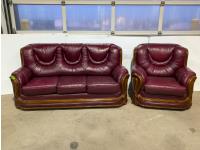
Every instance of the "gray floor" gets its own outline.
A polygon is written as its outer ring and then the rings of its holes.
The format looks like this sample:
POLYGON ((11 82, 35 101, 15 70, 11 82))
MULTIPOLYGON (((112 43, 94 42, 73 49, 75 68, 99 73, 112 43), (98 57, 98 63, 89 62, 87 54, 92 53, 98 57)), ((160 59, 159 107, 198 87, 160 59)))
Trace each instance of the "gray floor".
POLYGON ((128 104, 120 108, 104 109, 82 109, 35 111, 22 111, 15 108, 14 103, 12 99, 12 95, 6 95, 2 96, 2 150, 70 150, 70 143, 77 142, 78 150, 200 150, 200 92, 195 92, 193 96, 193 105, 190 110, 182 111, 176 111, 160 110, 146 109, 132 105, 129 98, 128 104))

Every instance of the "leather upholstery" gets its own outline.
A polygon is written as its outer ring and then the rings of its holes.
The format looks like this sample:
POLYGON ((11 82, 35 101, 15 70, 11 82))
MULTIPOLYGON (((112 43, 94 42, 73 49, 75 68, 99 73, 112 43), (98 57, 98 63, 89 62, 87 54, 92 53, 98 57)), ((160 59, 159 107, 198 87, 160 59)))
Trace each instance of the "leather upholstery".
POLYGON ((126 89, 128 77, 128 71, 121 64, 122 52, 121 48, 113 44, 87 44, 77 43, 75 44, 68 43, 64 44, 30 44, 22 48, 21 51, 22 68, 11 74, 15 77, 11 79, 13 86, 16 101, 16 106, 21 108, 37 108, 62 107, 73 107, 77 108, 78 106, 91 107, 98 106, 96 107, 107 106, 120 106, 126 103, 127 99, 126 94, 126 89), (59 101, 60 98, 63 101, 59 101), (71 99, 68 101, 65 99, 71 99), (52 102, 48 101, 52 99, 52 102))
POLYGON ((120 64, 120 54, 121 48, 119 52, 119 47, 118 47, 114 45, 87 45, 86 48, 87 54, 86 56, 87 60, 86 71, 88 75, 110 75, 115 67, 120 64))
POLYGON ((31 45, 31 44, 21 49, 21 54, 23 65, 31 70, 34 76, 49 76, 58 75, 59 70, 59 66, 57 65, 59 61, 58 60, 59 52, 60 52, 57 45, 55 44, 39 44, 31 45))
POLYGON ((102 98, 104 99, 112 97, 120 97, 121 93, 103 94, 99 94, 83 93, 77 93, 69 94, 71 93, 65 94, 60 94, 56 93, 58 94, 53 94, 37 95, 32 96, 24 95, 23 94, 19 97, 22 99, 26 101, 27 100, 49 100, 49 101, 57 99, 55 100, 64 100, 81 99, 89 99, 93 100, 95 98, 102 98))
POLYGON ((110 75, 112 71, 116 66, 120 64, 121 48, 113 44, 31 44, 21 49, 21 52, 23 65, 31 70, 35 76, 45 76, 66 75, 110 75))
POLYGON ((136 64, 133 64, 131 68, 132 72, 132 74, 134 74, 138 75, 143 79, 144 83, 146 82, 147 78, 147 74, 143 68, 136 64))
POLYGON ((31 70, 25 67, 22 67, 18 69, 14 72, 11 74, 13 75, 17 78, 20 83, 21 86, 25 85, 31 78, 32 77, 32 73, 31 70))
POLYGON ((36 95, 51 94, 56 93, 56 89, 58 80, 58 77, 36 77, 34 78, 27 83, 27 84, 22 87, 22 93, 25 95, 30 95, 28 96, 36 95))
POLYGON ((132 79, 133 94, 132 99, 135 104, 146 107, 160 108, 181 109, 185 109, 191 107, 191 102, 193 89, 193 85, 196 78, 196 74, 187 67, 188 50, 180 45, 174 44, 158 44, 151 43, 147 44, 142 44, 136 47, 134 51, 134 57, 132 61, 131 69, 132 79))
POLYGON ((186 87, 181 85, 177 82, 175 78, 167 77, 161 77, 149 76, 147 79, 147 81, 144 86, 144 91, 147 93, 156 95, 170 95, 183 97, 187 94, 186 87))
POLYGON ((59 77, 59 78, 57 86, 57 93, 60 94, 66 94, 81 93, 86 93, 86 76, 61 76, 63 77, 59 77))
POLYGON ((145 69, 148 75, 157 76, 174 76, 177 70, 182 67, 185 67, 186 64, 185 63, 187 60, 187 49, 175 44, 164 44, 161 46, 158 44, 143 44, 137 47, 136 56, 137 59, 136 60, 138 65, 145 69))
POLYGON ((126 68, 120 65, 118 65, 112 72, 112 76, 115 80, 116 82, 120 83, 120 81, 121 81, 123 77, 125 77, 126 74, 128 74, 128 72, 126 68))
POLYGON ((181 84, 184 86, 187 86, 188 84, 189 79, 193 76, 197 76, 196 75, 191 69, 184 67, 182 68, 180 68, 176 73, 176 78, 179 82, 181 84))
POLYGON ((119 83, 116 82, 112 77, 108 76, 87 76, 87 91, 88 93, 99 94, 105 94, 120 93, 120 87, 119 83))
POLYGON ((58 64, 57 64, 60 68, 58 73, 62 75, 84 75, 85 73, 84 67, 83 67, 85 64, 84 58, 85 52, 83 49, 83 45, 81 44, 62 44, 58 51, 59 52, 61 51, 58 56, 58 64))

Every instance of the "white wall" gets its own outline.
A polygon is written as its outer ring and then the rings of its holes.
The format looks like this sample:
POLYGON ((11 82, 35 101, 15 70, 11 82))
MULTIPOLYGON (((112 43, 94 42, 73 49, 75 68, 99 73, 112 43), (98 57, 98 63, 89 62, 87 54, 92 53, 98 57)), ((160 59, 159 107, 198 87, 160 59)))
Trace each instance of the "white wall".
POLYGON ((122 47, 123 51, 123 64, 130 72, 130 65, 132 57, 132 51, 134 47, 141 43, 146 43, 150 42, 159 43, 177 43, 189 48, 189 57, 188 66, 192 68, 196 72, 199 79, 196 81, 194 90, 200 90, 200 59, 198 62, 198 56, 200 56, 200 50, 198 50, 199 45, 200 41, 200 36, 186 36, 172 37, 174 36, 168 37, 164 36, 154 37, 150 37, 150 38, 142 36, 141 37, 137 36, 133 37, 134 36, 118 36, 96 35, 69 35, 57 33, 58 34, 16 34, 10 35, 6 34, 1 36, 1 58, 1 94, 8 94, 12 93, 12 88, 11 83, 9 79, 10 74, 15 70, 21 66, 20 57, 20 48, 28 44, 33 43, 112 43, 116 44, 121 47, 122 47))

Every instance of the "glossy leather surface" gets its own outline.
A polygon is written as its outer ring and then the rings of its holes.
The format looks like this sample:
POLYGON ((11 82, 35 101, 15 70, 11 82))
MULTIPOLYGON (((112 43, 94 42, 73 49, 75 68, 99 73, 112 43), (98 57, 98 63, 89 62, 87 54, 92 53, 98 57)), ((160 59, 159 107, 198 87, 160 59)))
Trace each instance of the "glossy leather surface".
POLYGON ((25 109, 34 108, 32 109, 43 108, 63 108, 91 107, 104 107, 117 107, 125 104, 127 100, 126 91, 128 76, 129 78, 128 72, 121 64, 122 53, 121 48, 113 44, 83 44, 79 43, 73 44, 68 43, 66 44, 30 44, 22 48, 21 50, 22 68, 13 73, 14 78, 11 78, 15 96, 15 103, 17 107, 25 109))
POLYGON ((124 76, 128 74, 128 73, 127 69, 121 65, 118 65, 112 72, 112 76, 116 82, 117 81, 119 84, 120 82, 121 81, 123 77, 126 77, 124 76))
POLYGON ((138 75, 143 79, 144 83, 146 82, 147 78, 147 74, 143 68, 136 64, 133 64, 131 68, 132 72, 132 74, 134 74, 138 75))
POLYGON ((108 76, 87 76, 87 91, 88 93, 99 94, 106 94, 119 93, 120 91, 120 87, 119 83, 115 81, 112 77, 108 76))
MULTIPOLYGON (((87 86, 89 93, 114 93, 120 91, 118 83, 114 82, 112 75, 117 82, 120 82, 121 78, 126 74, 128 74, 128 71, 120 65, 121 49, 117 46, 113 44, 31 44, 21 49, 21 51, 23 66, 31 70, 33 76, 40 77, 53 76, 58 77, 57 89, 57 93, 61 94, 65 94, 82 93, 86 92, 86 84, 90 84, 87 86), (88 82, 86 77, 91 75, 95 76, 90 78, 88 82), (95 77, 99 75, 100 77, 95 77), (101 81, 101 84, 98 82, 101 81), (98 78, 98 80, 94 79, 98 78), (97 87, 95 86, 100 85, 97 87)), ((32 87, 33 83, 26 85, 32 87)), ((46 92, 42 93, 46 95, 46 92)), ((23 93, 26 95, 27 92, 23 93)))
POLYGON ((187 53, 188 53, 187 49, 175 44, 161 44, 163 45, 157 44, 143 44, 139 46, 138 45, 136 52, 136 60, 138 65, 145 69, 148 75, 155 76, 174 76, 176 72, 179 68, 185 67, 186 64, 185 63, 187 60, 187 53))
POLYGON ((86 63, 86 71, 88 75, 110 75, 115 67, 120 64, 120 53, 121 49, 118 47, 114 45, 87 45, 86 47, 86 51, 87 53, 86 58, 87 62, 86 63))
POLYGON ((86 80, 86 76, 61 76, 63 77, 59 77, 57 87, 57 93, 60 94, 66 94, 81 93, 86 93, 86 86, 87 82, 86 80))
POLYGON ((69 94, 50 94, 38 95, 30 96, 24 95, 22 94, 20 98, 25 101, 28 100, 53 100, 57 99, 63 101, 61 100, 72 99, 80 99, 85 98, 85 99, 89 98, 87 99, 96 98, 106 98, 115 97, 119 97, 121 93, 103 94, 99 94, 83 93, 77 93, 71 94, 67 93, 69 94))
POLYGON ((181 109, 186 109, 190 107, 192 98, 193 86, 194 82, 196 78, 196 74, 188 68, 187 69, 187 64, 188 50, 180 45, 174 44, 158 44, 150 43, 148 44, 142 44, 136 47, 134 51, 134 56, 131 67, 132 81, 131 79, 133 90, 133 94, 132 99, 134 104, 146 107, 158 108, 181 109))
POLYGON ((11 74, 14 75, 19 81, 21 86, 25 85, 32 77, 32 73, 31 70, 25 67, 22 67, 18 69, 14 72, 11 74))
POLYGON ((170 95, 158 94, 152 94, 148 93, 143 90, 141 93, 142 96, 145 97, 151 98, 154 99, 154 98, 157 99, 161 99, 166 101, 167 103, 167 100, 177 99, 175 100, 179 101, 184 101, 187 95, 183 96, 185 97, 181 96, 170 95))
POLYGON ((181 85, 177 82, 175 78, 171 77, 155 77, 149 76, 147 79, 147 81, 144 86, 144 91, 147 93, 155 95, 170 95, 183 97, 187 94, 186 87, 181 85))
POLYGON ((192 76, 196 76, 195 71, 194 73, 191 69, 184 67, 182 68, 180 68, 176 73, 176 78, 179 82, 181 84, 184 86, 187 86, 189 80, 192 76))
POLYGON ((58 77, 36 77, 34 78, 27 83, 27 84, 22 87, 22 92, 24 95, 28 95, 30 96, 35 95, 52 94, 56 93, 58 91, 56 91, 58 79, 58 77))
POLYGON ((23 65, 31 70, 35 76, 46 76, 67 75, 110 75, 112 71, 116 66, 120 64, 121 48, 113 44, 31 44, 21 49, 21 52, 23 65))

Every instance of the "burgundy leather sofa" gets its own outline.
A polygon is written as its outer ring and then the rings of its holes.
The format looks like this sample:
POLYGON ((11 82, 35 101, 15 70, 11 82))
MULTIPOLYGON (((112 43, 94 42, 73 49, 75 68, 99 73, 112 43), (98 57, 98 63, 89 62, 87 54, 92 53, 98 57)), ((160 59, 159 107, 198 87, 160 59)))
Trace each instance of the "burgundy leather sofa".
POLYGON ((127 82, 129 75, 127 70, 122 65, 122 52, 121 48, 113 44, 31 44, 21 48, 21 55, 22 67, 12 73, 11 77, 14 93, 16 107, 23 109, 34 109, 57 108, 72 108, 95 107, 117 107, 126 104, 127 100, 127 82))
POLYGON ((180 45, 172 44, 141 44, 134 49, 134 54, 131 66, 131 70, 132 100, 134 104, 145 107, 157 108, 172 109, 186 109, 190 107, 192 103, 193 86, 196 78, 196 74, 187 67, 188 50, 180 45))

